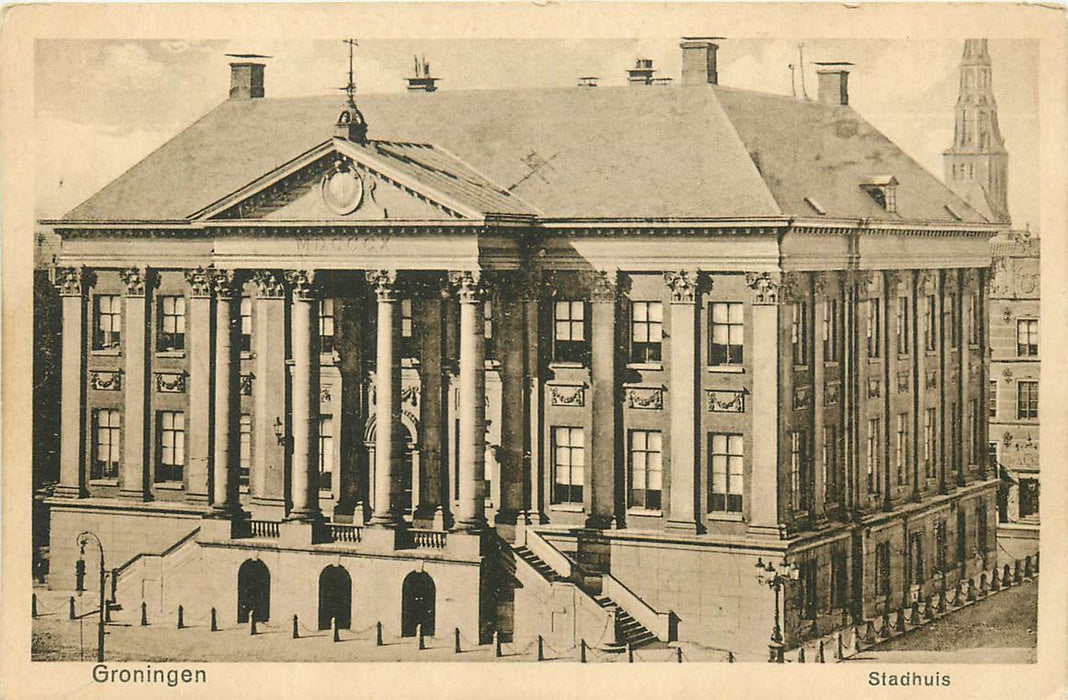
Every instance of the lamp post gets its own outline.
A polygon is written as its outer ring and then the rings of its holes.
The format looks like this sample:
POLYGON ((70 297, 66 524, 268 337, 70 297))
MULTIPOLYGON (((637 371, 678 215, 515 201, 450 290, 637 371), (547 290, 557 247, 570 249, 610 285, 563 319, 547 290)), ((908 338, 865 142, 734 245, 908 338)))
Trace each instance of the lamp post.
POLYGON ((77 536, 76 541, 80 548, 80 554, 78 563, 82 566, 78 567, 84 572, 84 555, 86 543, 90 537, 95 541, 100 551, 99 572, 100 605, 99 610, 98 633, 97 661, 101 663, 104 659, 105 615, 105 587, 106 573, 104 559, 104 548, 98 537, 90 531, 84 531, 77 536))
POLYGON ((779 603, 780 592, 788 581, 796 581, 799 577, 799 572, 797 566, 783 560, 777 568, 770 562, 766 564, 759 558, 755 565, 758 584, 769 586, 774 591, 775 597, 774 623, 769 644, 769 662, 784 663, 784 645, 780 622, 779 603))

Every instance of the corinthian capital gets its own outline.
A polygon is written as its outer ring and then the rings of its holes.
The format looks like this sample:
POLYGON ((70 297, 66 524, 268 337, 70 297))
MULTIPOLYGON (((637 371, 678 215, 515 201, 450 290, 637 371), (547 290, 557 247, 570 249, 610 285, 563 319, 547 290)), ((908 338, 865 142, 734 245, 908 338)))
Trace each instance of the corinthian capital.
POLYGON ((253 274, 253 280, 257 287, 257 293, 260 298, 264 298, 279 299, 284 297, 284 287, 280 278, 276 272, 269 270, 256 270, 253 274))
POLYGON ((692 304, 696 301, 698 285, 698 272, 695 270, 682 270, 663 273, 665 282, 671 291, 672 302, 692 304))
POLYGON ((480 271, 476 270, 470 271, 453 271, 449 273, 449 280, 452 286, 456 287, 459 300, 463 303, 473 303, 481 299, 484 289, 483 282, 480 271))
POLYGON ((233 270, 223 269, 212 269, 210 275, 212 290, 216 298, 223 299, 231 299, 240 294, 240 285, 233 270))
POLYGON ((54 283, 57 289, 62 296, 81 296, 86 285, 87 287, 89 274, 85 271, 84 267, 56 267, 54 273, 54 283))
POLYGON ((759 305, 774 305, 778 303, 780 276, 778 272, 750 272, 746 273, 746 284, 754 293, 753 303, 759 305))
POLYGON ((392 269, 384 269, 382 270, 370 270, 366 272, 366 279, 374 288, 377 297, 379 301, 395 301, 397 293, 396 285, 397 283, 397 271, 392 269))
POLYGON ((194 269, 188 269, 184 271, 185 277, 190 287, 192 297, 210 297, 212 282, 209 271, 203 267, 199 267, 194 269))
POLYGON ((315 270, 286 270, 284 274, 287 283, 292 291, 294 300, 310 301, 315 297, 315 270))
POLYGON ((146 292, 146 287, 149 287, 149 274, 146 268, 142 267, 135 267, 119 270, 119 276, 126 286, 126 296, 131 297, 144 297, 146 292))

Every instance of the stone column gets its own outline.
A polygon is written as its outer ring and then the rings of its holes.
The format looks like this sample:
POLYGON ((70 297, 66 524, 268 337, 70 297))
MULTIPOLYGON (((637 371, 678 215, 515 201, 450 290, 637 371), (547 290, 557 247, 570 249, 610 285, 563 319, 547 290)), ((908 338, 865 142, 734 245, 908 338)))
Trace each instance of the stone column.
POLYGON ((375 389, 376 432, 375 449, 373 514, 369 524, 386 525, 397 523, 398 519, 394 503, 399 479, 400 450, 396 440, 400 415, 400 365, 395 353, 398 322, 396 284, 397 274, 395 270, 381 270, 367 272, 367 279, 375 288, 377 300, 377 349, 375 389))
POLYGON ((778 294, 780 277, 778 272, 751 273, 746 274, 747 285, 755 292, 750 306, 752 349, 748 350, 752 371, 751 431, 753 436, 749 490, 750 531, 779 535, 780 530, 778 448, 779 426, 778 403, 778 294))
POLYGON ((237 455, 234 446, 236 415, 236 379, 233 337, 236 329, 235 308, 235 298, 239 297, 239 287, 235 283, 235 276, 233 270, 212 270, 211 277, 215 299, 214 398, 212 468, 212 515, 219 517, 231 517, 239 508, 237 489, 237 455))
POLYGON ((456 517, 455 530, 474 530, 485 526, 484 470, 485 466, 485 386, 483 320, 481 279, 478 271, 465 271, 449 275, 451 280, 457 287, 460 304, 459 413, 458 453, 459 461, 459 499, 456 517))
POLYGON ((187 326, 187 348, 189 359, 187 458, 188 467, 187 498, 192 501, 207 502, 208 492, 211 408, 211 366, 212 362, 210 281, 208 271, 201 267, 184 271, 190 290, 187 326))
POLYGON ((80 267, 56 268, 54 281, 62 298, 62 319, 63 326, 61 364, 61 388, 60 481, 55 490, 56 495, 74 498, 87 496, 83 443, 84 437, 85 328, 85 288, 89 283, 91 273, 80 267))
POLYGON ((291 345, 293 362, 291 404, 292 457, 291 466, 291 507, 288 519, 296 521, 316 521, 320 516, 318 501, 318 432, 319 410, 318 302, 313 288, 315 273, 311 270, 291 270, 284 273, 292 291, 291 324, 291 345))
POLYGON ((286 370, 284 341, 285 307, 285 290, 279 275, 271 271, 259 270, 253 275, 257 288, 254 335, 255 351, 255 369, 253 381, 254 411, 254 444, 252 472, 250 476, 250 490, 254 502, 284 508, 285 483, 284 477, 286 418, 285 403, 286 389, 285 374, 286 370))
POLYGON ((148 412, 149 354, 146 350, 146 323, 149 316, 148 309, 152 297, 147 268, 140 267, 121 270, 120 275, 126 286, 126 297, 124 307, 124 401, 122 458, 123 466, 120 496, 142 500, 152 500, 149 485, 150 464, 147 457, 146 431, 151 423, 148 412))
POLYGON ((697 444, 697 421, 700 414, 696 398, 698 384, 697 323, 698 273, 695 269, 665 273, 665 280, 671 291, 670 330, 670 375, 668 389, 670 417, 670 496, 667 526, 672 529, 695 533, 697 529, 696 511, 697 493, 697 465, 699 452, 697 444))
POLYGON ((602 528, 617 526, 615 485, 617 465, 622 466, 618 432, 620 407, 617 398, 617 354, 616 321, 618 293, 618 270, 603 271, 594 279, 591 290, 591 397, 593 421, 591 434, 588 482, 589 490, 587 528, 602 528))

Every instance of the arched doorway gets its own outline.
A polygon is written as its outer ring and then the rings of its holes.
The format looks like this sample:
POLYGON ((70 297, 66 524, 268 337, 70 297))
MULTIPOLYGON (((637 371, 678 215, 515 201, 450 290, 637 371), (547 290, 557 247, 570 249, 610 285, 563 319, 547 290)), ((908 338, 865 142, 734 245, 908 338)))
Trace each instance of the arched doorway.
POLYGON ((412 572, 404 580, 402 590, 402 636, 408 637, 415 636, 417 625, 421 624, 424 635, 433 636, 435 632, 436 602, 436 596, 435 585, 430 575, 424 572, 412 572))
POLYGON ((344 567, 337 565, 325 567, 319 576, 319 630, 329 629, 331 625, 331 619, 336 617, 338 628, 348 629, 351 625, 352 584, 350 576, 344 567))
MULTIPOLYGON (((418 441, 419 429, 418 420, 409 412, 403 411, 397 428, 396 443, 400 463, 394 485, 393 509, 402 516, 411 515, 418 504, 421 453, 418 441)), ((365 427, 364 446, 367 454, 368 502, 373 503, 375 499, 375 486, 377 415, 371 414, 365 427)))
POLYGON ((238 623, 248 623, 250 610, 254 617, 257 622, 263 622, 269 620, 270 606, 270 577, 269 570, 263 562, 249 559, 245 561, 238 570, 238 602, 237 619, 238 623))

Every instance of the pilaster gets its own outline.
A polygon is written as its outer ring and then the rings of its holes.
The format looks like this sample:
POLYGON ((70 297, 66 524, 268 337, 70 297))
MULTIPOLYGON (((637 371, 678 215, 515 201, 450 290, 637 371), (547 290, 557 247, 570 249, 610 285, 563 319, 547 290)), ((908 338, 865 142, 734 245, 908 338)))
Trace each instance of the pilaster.
POLYGON ((465 271, 450 274, 450 278, 457 287, 460 304, 460 344, 459 433, 458 437, 459 463, 459 498, 455 529, 474 530, 485 525, 485 495, 484 490, 485 448, 485 397, 484 340, 482 302, 483 286, 478 272, 465 271))
POLYGON ((317 521, 321 516, 318 501, 319 350, 318 335, 318 295, 314 285, 316 273, 312 270, 286 270, 285 276, 292 292, 291 323, 291 343, 293 364, 291 402, 292 455, 290 481, 291 508, 287 519, 299 521, 317 521))
POLYGON ((747 272, 746 281, 753 293, 750 309, 753 347, 749 353, 753 375, 752 388, 752 434, 760 437, 753 442, 748 498, 749 506, 749 529, 754 532, 779 535, 780 531, 780 502, 778 456, 779 422, 778 397, 778 299, 780 275, 776 272, 747 272))
POLYGON ((124 309, 124 397, 122 457, 123 469, 120 496, 141 500, 151 500, 150 477, 150 463, 147 450, 148 445, 147 432, 151 424, 148 399, 150 395, 148 390, 150 373, 146 326, 148 322, 154 276, 145 267, 120 270, 120 276, 126 286, 124 309))
POLYGON ((212 386, 211 368, 212 360, 211 284, 209 271, 201 267, 184 271, 189 287, 189 295, 187 327, 187 350, 189 357, 189 372, 187 458, 188 475, 186 488, 187 500, 207 503, 209 490, 209 476, 212 386))
POLYGON ((592 413, 594 417, 591 439, 588 510, 587 527, 602 528, 617 524, 615 517, 615 488, 616 466, 621 464, 617 391, 617 351, 616 320, 618 300, 618 270, 601 271, 596 277, 591 292, 591 353, 592 413))
POLYGON ((85 372, 85 290, 91 283, 91 272, 82 267, 63 267, 55 269, 54 282, 61 296, 63 327, 61 358, 61 392, 62 396, 60 432, 60 481, 55 490, 57 496, 79 498, 87 496, 87 476, 84 462, 85 372))
POLYGON ((377 320, 375 398, 376 423, 373 514, 370 523, 376 525, 393 525, 399 520, 395 502, 395 495, 399 489, 400 448, 397 437, 400 417, 400 364, 395 351, 399 325, 396 288, 397 274, 395 270, 377 270, 367 272, 367 278, 374 288, 377 301, 377 320))
POLYGON ((698 364, 696 345, 698 322, 698 272, 694 269, 664 273, 665 281, 671 292, 670 319, 670 373, 668 390, 670 419, 670 489, 667 528, 694 533, 698 531, 697 512, 697 467, 699 451, 697 444, 697 421, 701 411, 697 404, 698 364))
POLYGON ((255 351, 255 371, 253 379, 254 413, 254 444, 252 472, 250 482, 252 501, 258 505, 270 505, 284 510, 285 486, 285 458, 289 439, 285 406, 286 400, 286 354, 285 343, 279 341, 286 336, 285 290, 280 274, 270 270, 257 270, 253 276, 257 289, 254 337, 255 351))

